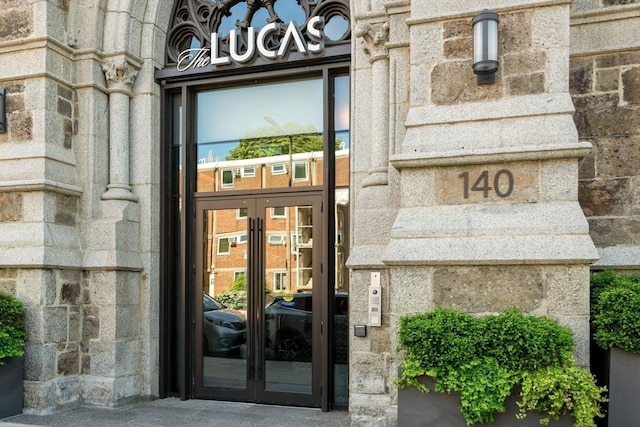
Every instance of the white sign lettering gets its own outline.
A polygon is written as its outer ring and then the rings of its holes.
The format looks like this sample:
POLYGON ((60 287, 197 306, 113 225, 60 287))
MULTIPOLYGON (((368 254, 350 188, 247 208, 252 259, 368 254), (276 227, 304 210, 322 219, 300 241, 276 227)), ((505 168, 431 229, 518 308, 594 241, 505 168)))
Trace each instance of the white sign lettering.
POLYGON ((294 22, 290 22, 287 26, 278 49, 272 51, 267 45, 267 41, 272 33, 280 31, 283 24, 274 22, 263 27, 257 34, 254 27, 247 27, 247 44, 245 52, 240 52, 238 30, 231 30, 229 36, 229 56, 221 55, 218 33, 211 33, 211 49, 203 48, 197 48, 187 49, 181 52, 178 58, 177 67, 178 72, 210 66, 226 65, 232 62, 239 64, 247 63, 253 59, 257 51, 260 56, 268 60, 275 60, 285 57, 294 45, 297 51, 303 54, 318 54, 324 50, 323 35, 324 18, 318 16, 309 20, 306 29, 310 40, 306 40, 294 22))

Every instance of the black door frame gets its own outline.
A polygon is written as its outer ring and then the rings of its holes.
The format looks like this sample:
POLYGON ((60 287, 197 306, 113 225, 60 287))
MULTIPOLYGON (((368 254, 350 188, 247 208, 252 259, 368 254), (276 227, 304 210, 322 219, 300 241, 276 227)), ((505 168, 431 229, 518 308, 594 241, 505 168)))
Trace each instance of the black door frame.
MULTIPOLYGON (((325 139, 324 150, 325 165, 322 204, 329 207, 334 206, 335 190, 334 131, 334 109, 333 98, 335 77, 350 74, 348 58, 336 57, 322 64, 304 67, 302 73, 300 69, 266 67, 249 71, 222 72, 213 77, 207 77, 191 81, 160 79, 162 128, 161 139, 161 172, 160 293, 160 332, 159 336, 160 352, 159 357, 160 397, 177 396, 184 400, 195 397, 193 379, 193 344, 197 341, 193 327, 194 317, 194 307, 187 301, 194 301, 195 291, 188 283, 193 283, 195 268, 192 234, 195 224, 196 198, 216 196, 212 193, 195 193, 195 179, 186 172, 180 186, 176 170, 177 163, 183 171, 194 171, 196 166, 194 136, 195 132, 194 117, 196 93, 207 88, 297 79, 303 76, 322 76, 324 88, 323 92, 324 130, 325 139), (175 97, 181 100, 181 114, 176 114, 174 104, 175 97), (172 151, 180 150, 180 159, 178 164, 172 151), (175 135, 179 135, 182 145, 176 144, 175 135), (179 129, 174 117, 178 117, 182 124, 179 129)), ((333 364, 331 358, 334 343, 330 340, 333 321, 333 304, 327 304, 322 311, 322 324, 325 332, 322 337, 323 358, 321 364, 321 390, 320 407, 324 412, 333 407, 333 364)), ((331 207, 322 212, 322 221, 325 238, 323 244, 323 271, 332 272, 335 268, 335 261, 329 254, 335 243, 333 233, 335 222, 331 207)), ((328 282, 332 274, 326 273, 322 286, 322 300, 328 302, 333 297, 333 289, 328 282)), ((255 192, 239 191, 224 196, 229 198, 244 197, 255 192)), ((277 191, 278 195, 301 192, 301 188, 285 188, 277 191)), ((309 191, 318 191, 311 186, 309 191)))
MULTIPOLYGON (((303 394, 269 391, 265 390, 265 353, 264 302, 265 242, 266 231, 264 224, 267 217, 265 213, 267 208, 278 206, 290 207, 298 205, 313 206, 313 218, 322 218, 322 190, 290 192, 284 196, 280 193, 269 192, 231 199, 224 194, 214 198, 197 198, 196 203, 196 235, 194 242, 196 250, 195 311, 195 337, 202 336, 202 312, 198 304, 203 289, 204 255, 203 250, 206 231, 202 229, 205 211, 246 208, 248 213, 247 224, 248 239, 247 280, 248 297, 247 316, 247 367, 246 371, 247 389, 242 389, 205 387, 202 383, 203 367, 203 357, 202 340, 195 340, 194 375, 193 395, 197 398, 208 398, 299 406, 320 407, 321 389, 326 387, 326 380, 321 377, 321 362, 328 357, 322 342, 322 306, 321 287, 313 287, 313 320, 312 389, 310 394, 303 394)), ((322 251, 323 239, 322 221, 313 223, 314 244, 320 244, 313 255, 313 277, 321 286, 325 281, 322 272, 322 266, 326 261, 322 251)))

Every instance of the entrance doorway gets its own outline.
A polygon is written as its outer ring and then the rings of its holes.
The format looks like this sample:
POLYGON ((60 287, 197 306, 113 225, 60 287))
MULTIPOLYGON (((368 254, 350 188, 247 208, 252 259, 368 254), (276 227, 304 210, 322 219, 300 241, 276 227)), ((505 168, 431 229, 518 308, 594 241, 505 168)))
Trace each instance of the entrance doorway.
POLYGON ((304 75, 291 71, 263 79, 261 74, 218 82, 192 82, 169 84, 165 87, 166 111, 172 117, 164 165, 166 173, 163 248, 165 252, 164 279, 164 358, 162 362, 168 393, 187 398, 204 398, 343 409, 348 401, 348 314, 349 276, 345 267, 349 244, 349 70, 343 65, 309 68, 304 75))
MULTIPOLYGON (((219 200, 199 200, 196 206, 196 231, 197 239, 196 267, 195 336, 202 338, 196 344, 195 387, 197 396, 272 403, 320 406, 322 323, 322 304, 321 285, 323 264, 322 193, 313 192, 219 200)), ((345 335, 347 325, 340 327, 345 335)))

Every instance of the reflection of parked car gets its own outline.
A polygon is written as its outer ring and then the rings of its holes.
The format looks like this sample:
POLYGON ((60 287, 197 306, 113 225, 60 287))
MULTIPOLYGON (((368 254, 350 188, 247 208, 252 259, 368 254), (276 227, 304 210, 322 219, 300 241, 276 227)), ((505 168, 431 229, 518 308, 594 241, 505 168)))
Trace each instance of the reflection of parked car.
POLYGON ((210 355, 218 353, 225 353, 237 349, 241 346, 246 343, 246 318, 241 312, 228 308, 207 294, 203 294, 203 351, 205 355, 210 355))
MULTIPOLYGON (((312 293, 308 292, 274 296, 273 301, 265 308, 267 337, 267 357, 284 360, 310 361, 312 354, 312 293)), ((336 293, 334 301, 334 334, 333 338, 335 359, 335 363, 347 363, 348 351, 348 293, 336 293)))

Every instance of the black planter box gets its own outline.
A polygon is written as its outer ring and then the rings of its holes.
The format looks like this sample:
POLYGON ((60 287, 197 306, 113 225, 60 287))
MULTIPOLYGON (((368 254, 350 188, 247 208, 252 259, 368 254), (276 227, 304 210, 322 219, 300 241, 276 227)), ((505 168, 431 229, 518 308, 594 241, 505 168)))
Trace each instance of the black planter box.
MULTIPOLYGON (((398 391, 398 427, 467 427, 466 421, 458 409, 460 399, 457 394, 438 393, 434 391, 434 381, 428 377, 421 377, 419 381, 429 386, 430 392, 425 394, 413 387, 406 387, 398 391)), ((473 426, 502 427, 541 427, 540 419, 544 417, 534 413, 530 413, 522 420, 517 419, 518 408, 516 404, 517 396, 511 395, 505 403, 506 413, 495 413, 495 422, 490 424, 477 424, 473 426)), ((557 421, 551 419, 549 425, 556 427, 573 427, 573 420, 567 416, 557 421)))
POLYGON ((640 427, 640 355, 627 352, 613 347, 610 351, 609 366, 609 394, 608 425, 611 427, 640 427))
POLYGON ((23 376, 23 367, 24 358, 10 358, 4 365, 0 366, 0 419, 16 415, 22 414, 23 410, 23 397, 24 393, 23 376))

